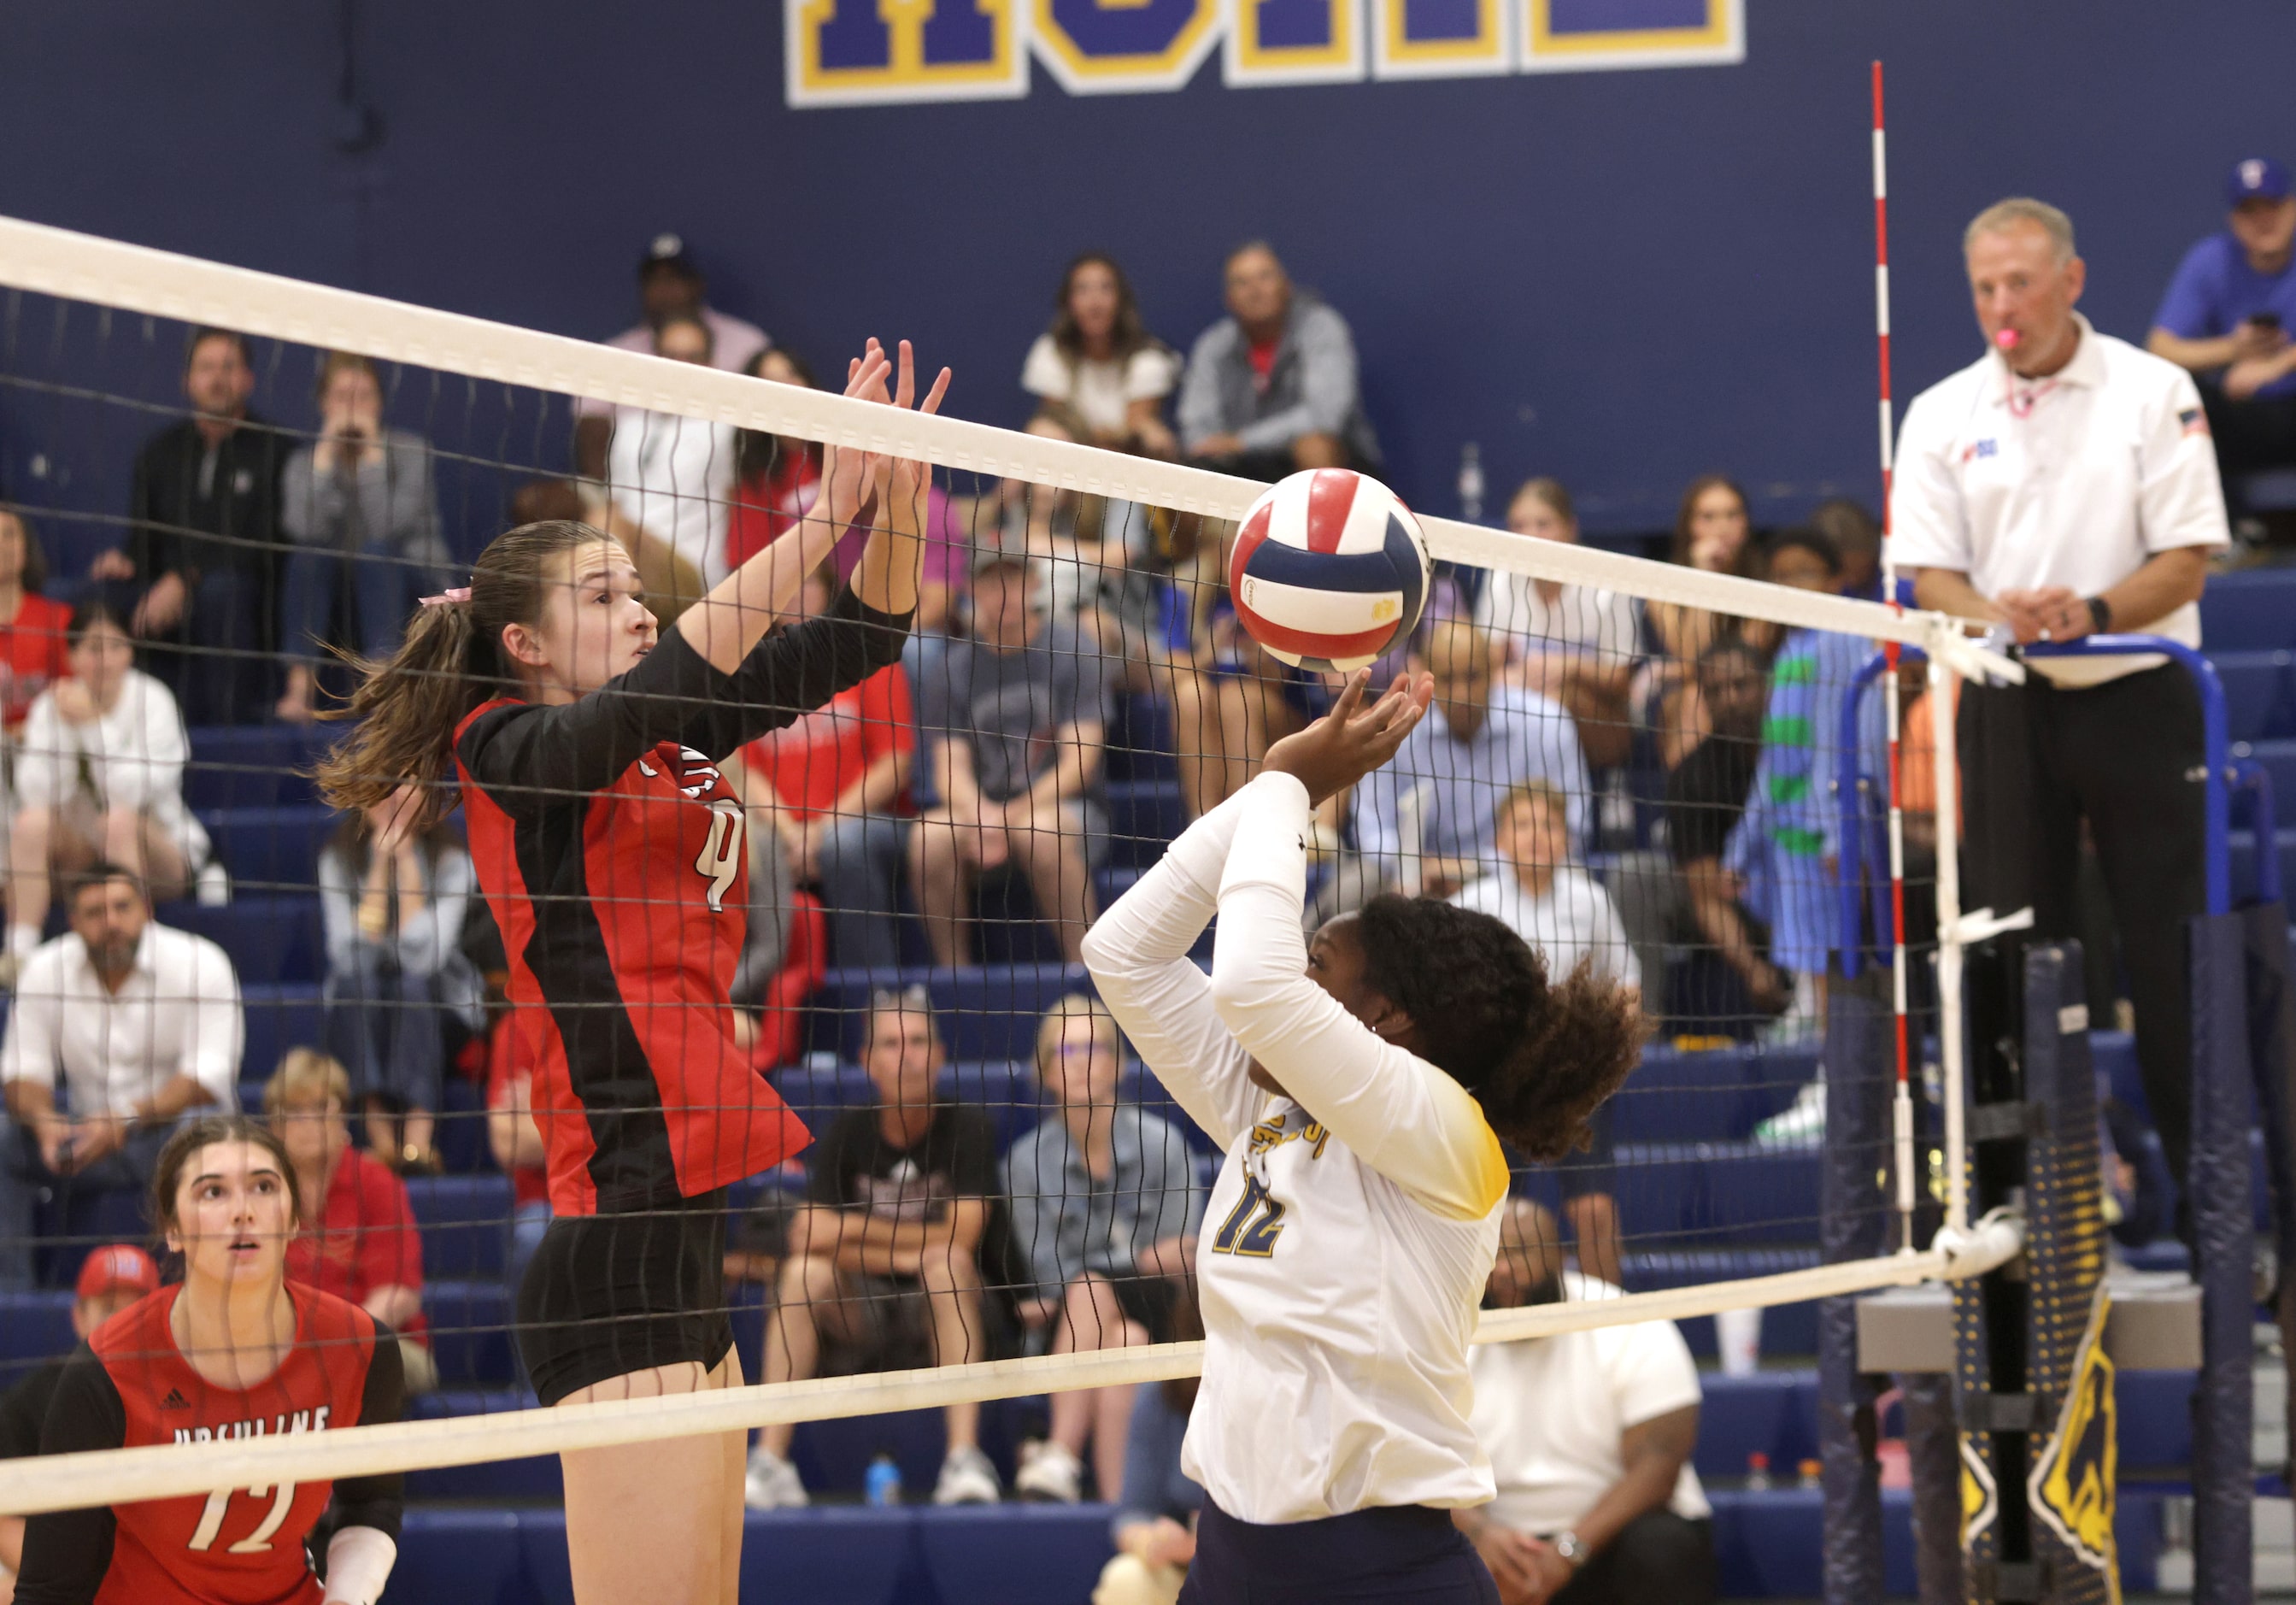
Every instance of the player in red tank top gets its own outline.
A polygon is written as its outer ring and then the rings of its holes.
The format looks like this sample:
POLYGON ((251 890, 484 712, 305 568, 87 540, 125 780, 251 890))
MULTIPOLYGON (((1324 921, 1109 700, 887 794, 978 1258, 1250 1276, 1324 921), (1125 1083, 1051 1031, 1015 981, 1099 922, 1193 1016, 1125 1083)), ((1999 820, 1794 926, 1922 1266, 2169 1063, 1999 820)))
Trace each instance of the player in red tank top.
MULTIPOLYGON (((209 1116, 181 1129, 163 1150, 154 1175, 154 1215, 184 1262, 184 1282, 162 1288, 105 1321, 68 1364, 50 1406, 40 1448, 49 1453, 316 1432, 398 1419, 403 1395, 398 1349, 390 1332, 346 1300, 284 1281, 284 1254, 298 1223, 291 1166, 275 1135, 242 1116, 209 1116)), ((373 1605, 390 1573, 402 1509, 401 1477, 387 1476, 228 1490, 30 1518, 16 1595, 19 1605, 373 1605), (324 1588, 305 1546, 332 1503, 334 1514, 324 1588)))
MULTIPOLYGON (((824 453, 822 493, 796 530, 750 558, 660 633, 627 551, 595 530, 563 521, 528 524, 497 538, 478 558, 469 588, 425 601, 397 654, 354 696, 357 728, 319 766, 322 791, 336 807, 398 811, 404 828, 426 825, 460 789, 478 877, 505 941, 512 1001, 555 1213, 519 1289, 521 1355, 545 1404, 739 1387, 722 1271, 726 1184, 768 1169, 810 1139, 734 1041, 730 980, 746 934, 746 817, 718 767, 747 743, 824 704, 897 659, 915 610, 929 475, 922 465, 832 448, 824 453), (873 524, 858 568, 825 614, 767 635, 848 525, 873 524)), ((571 1576, 580 1604, 732 1605, 738 1581, 745 1444, 738 1431, 562 1455, 571 1576)), ((874 341, 849 368, 846 396, 906 408, 917 400, 912 355, 904 342, 898 371, 874 341)), ((936 411, 948 378, 945 370, 918 409, 936 411)))

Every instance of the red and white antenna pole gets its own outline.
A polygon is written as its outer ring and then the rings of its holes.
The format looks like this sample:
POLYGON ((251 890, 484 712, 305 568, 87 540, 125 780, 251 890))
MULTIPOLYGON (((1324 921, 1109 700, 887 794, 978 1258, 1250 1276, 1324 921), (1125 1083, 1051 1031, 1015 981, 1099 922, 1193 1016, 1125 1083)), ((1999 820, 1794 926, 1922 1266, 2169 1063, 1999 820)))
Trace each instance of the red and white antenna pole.
MULTIPOLYGON (((1899 646, 1893 640, 1884 643, 1883 691, 1888 751, 1887 833, 1890 859, 1892 976, 1896 1057, 1895 1094, 1892 1106, 1897 1206, 1900 1219, 1902 1249, 1912 1251, 1917 1181, 1911 1066, 1904 882, 1904 838, 1901 791, 1899 646)), ((1872 142, 1874 218, 1880 459, 1883 504, 1881 563, 1885 602, 1899 608, 1890 508, 1893 478, 1893 403, 1891 383, 1883 64, 1876 60, 1872 65, 1872 142)))

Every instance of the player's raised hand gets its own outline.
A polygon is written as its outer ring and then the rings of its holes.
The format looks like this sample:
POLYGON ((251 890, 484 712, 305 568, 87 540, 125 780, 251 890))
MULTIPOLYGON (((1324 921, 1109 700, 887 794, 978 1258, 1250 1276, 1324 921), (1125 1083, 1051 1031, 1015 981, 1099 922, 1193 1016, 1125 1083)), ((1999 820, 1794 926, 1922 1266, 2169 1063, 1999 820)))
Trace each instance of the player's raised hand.
POLYGON ((1431 675, 1400 675, 1384 696, 1365 705, 1369 671, 1353 673, 1329 712, 1300 731, 1272 744, 1263 763, 1267 770, 1293 774, 1308 789, 1311 802, 1317 804, 1390 761, 1430 705, 1433 693, 1431 675))
MULTIPOLYGON (((874 455, 862 449, 829 444, 824 445, 819 507, 822 521, 840 532, 857 521, 875 486, 874 455)), ((891 364, 879 342, 872 337, 861 357, 850 360, 844 396, 857 399, 882 399, 891 364)))
MULTIPOLYGON (((906 410, 913 407, 927 416, 937 412, 953 376, 950 369, 943 367, 922 401, 918 402, 914 351, 910 341, 898 342, 898 358, 890 374, 894 385, 888 394, 885 381, 889 375, 881 369, 868 399, 906 410)), ((882 506, 887 498, 906 504, 914 503, 929 482, 930 464, 885 454, 872 454, 871 469, 882 506)))

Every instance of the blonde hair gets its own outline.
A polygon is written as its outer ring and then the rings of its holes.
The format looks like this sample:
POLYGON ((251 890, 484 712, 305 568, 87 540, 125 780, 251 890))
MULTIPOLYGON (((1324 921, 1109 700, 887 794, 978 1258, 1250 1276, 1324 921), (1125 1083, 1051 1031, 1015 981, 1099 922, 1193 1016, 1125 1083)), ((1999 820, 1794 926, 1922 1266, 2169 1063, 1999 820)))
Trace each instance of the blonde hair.
POLYGON ((275 1116, 291 1105, 305 1105, 331 1099, 348 1109, 350 1100, 349 1078, 342 1063, 320 1050, 308 1047, 297 1047, 287 1051, 265 1089, 263 1104, 266 1114, 275 1116))
POLYGON ((1054 1000, 1041 1017, 1033 1056, 1040 1082, 1063 1026, 1070 1018, 1083 1018, 1090 1021, 1095 1032, 1105 1027, 1113 1047, 1118 1038, 1118 1027, 1112 1014, 1095 998, 1084 992, 1070 992, 1054 1000))
POLYGON ((2032 223, 2043 229, 2052 242, 2054 259, 2061 265, 2071 259, 2077 252, 2073 225, 2068 214, 2057 207, 2030 197, 2011 197, 1998 202, 1982 210, 1971 221, 1964 232, 1964 247, 1965 256, 1981 235, 2002 232, 2021 223, 2032 223))

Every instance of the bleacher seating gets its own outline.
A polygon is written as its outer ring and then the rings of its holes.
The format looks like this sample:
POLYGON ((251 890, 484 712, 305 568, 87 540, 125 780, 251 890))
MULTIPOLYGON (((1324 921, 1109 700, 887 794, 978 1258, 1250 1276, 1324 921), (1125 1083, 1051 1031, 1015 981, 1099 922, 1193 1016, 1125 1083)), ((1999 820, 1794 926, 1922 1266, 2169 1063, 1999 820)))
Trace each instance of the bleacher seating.
POLYGON ((2211 578, 2201 603, 2202 639, 2210 654, 2296 648, 2296 568, 2253 569, 2211 578))

